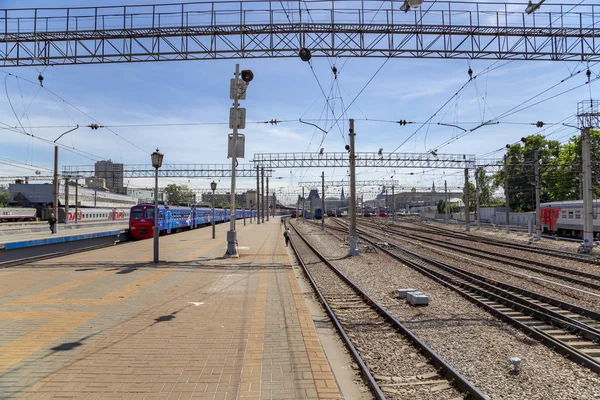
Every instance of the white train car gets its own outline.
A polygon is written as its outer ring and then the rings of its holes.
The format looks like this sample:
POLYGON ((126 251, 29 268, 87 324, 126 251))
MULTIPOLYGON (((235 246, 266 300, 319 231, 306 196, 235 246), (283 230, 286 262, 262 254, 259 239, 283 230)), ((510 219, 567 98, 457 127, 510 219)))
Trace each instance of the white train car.
MULTIPOLYGON (((76 212, 75 208, 69 208, 69 212, 68 219, 69 223, 76 223, 75 219, 77 216, 77 223, 113 221, 129 221, 130 209, 106 208, 79 208, 76 216, 76 212)), ((64 207, 59 210, 59 221, 64 221, 64 207)))
POLYGON ((5 208, 0 208, 0 222, 14 222, 31 221, 35 221, 37 216, 37 210, 34 208, 12 207, 5 208))
MULTIPOLYGON (((583 200, 575 200, 573 201, 568 201, 544 203, 540 204, 540 218, 543 231, 549 233, 555 233, 561 236, 582 237, 584 219, 583 200)), ((593 230, 596 237, 600 236, 600 200, 594 200, 593 205, 593 230)))

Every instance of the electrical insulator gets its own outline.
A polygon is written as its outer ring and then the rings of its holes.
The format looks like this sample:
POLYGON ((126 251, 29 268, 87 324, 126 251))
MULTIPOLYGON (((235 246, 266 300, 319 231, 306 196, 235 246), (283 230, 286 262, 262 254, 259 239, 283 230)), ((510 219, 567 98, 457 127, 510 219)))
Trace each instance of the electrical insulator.
POLYGON ((471 81, 473 74, 473 72, 471 68, 470 67, 468 70, 468 74, 470 78, 471 81))
POLYGON ((589 82, 591 75, 591 71, 588 69, 587 68, 586 75, 589 82))
POLYGON ((544 126, 544 122, 542 121, 537 121, 536 123, 536 127, 541 128, 544 126))
POLYGON ((397 122, 401 125, 406 125, 407 123, 407 121, 405 120, 401 120, 397 122))
POLYGON ((43 87, 43 79, 44 79, 41 73, 39 73, 38 79, 41 87, 43 87))

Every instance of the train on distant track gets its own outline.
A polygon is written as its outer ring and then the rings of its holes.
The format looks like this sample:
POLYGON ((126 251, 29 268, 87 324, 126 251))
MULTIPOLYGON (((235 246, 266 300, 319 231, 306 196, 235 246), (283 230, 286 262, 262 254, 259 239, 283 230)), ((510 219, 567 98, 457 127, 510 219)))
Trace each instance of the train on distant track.
POLYGON ((0 222, 14 222, 37 221, 37 210, 34 208, 12 207, 7 207, 5 208, 0 208, 0 222))
MULTIPOLYGON (((583 200, 576 200, 574 201, 551 202, 540 204, 540 220, 542 229, 545 233, 556 234, 559 236, 583 238, 584 217, 583 200)), ((600 237, 600 201, 593 200, 593 231, 596 238, 600 237)))
MULTIPOLYGON (((159 234, 167 234, 176 233, 184 230, 195 229, 212 223, 212 209, 201 207, 183 207, 158 205, 158 224, 159 234)), ((139 240, 152 238, 153 234, 155 211, 155 206, 151 204, 141 204, 132 207, 129 214, 129 230, 131 237, 135 240, 139 240)), ((214 209, 215 216, 214 219, 215 223, 230 221, 230 211, 222 209, 214 209)), ((245 210, 237 209, 235 215, 236 219, 256 217, 256 210, 245 210)))

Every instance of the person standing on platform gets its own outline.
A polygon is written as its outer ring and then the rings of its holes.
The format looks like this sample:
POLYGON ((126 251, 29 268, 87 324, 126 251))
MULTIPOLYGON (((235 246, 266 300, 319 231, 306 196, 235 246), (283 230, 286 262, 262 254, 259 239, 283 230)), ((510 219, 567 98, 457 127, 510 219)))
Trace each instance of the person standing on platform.
POLYGON ((289 234, 289 230, 287 227, 283 234, 285 241, 286 247, 288 247, 289 242, 290 238, 289 234))
POLYGON ((51 235, 55 233, 55 227, 57 220, 54 214, 55 213, 52 213, 48 221, 49 227, 51 231, 51 235))

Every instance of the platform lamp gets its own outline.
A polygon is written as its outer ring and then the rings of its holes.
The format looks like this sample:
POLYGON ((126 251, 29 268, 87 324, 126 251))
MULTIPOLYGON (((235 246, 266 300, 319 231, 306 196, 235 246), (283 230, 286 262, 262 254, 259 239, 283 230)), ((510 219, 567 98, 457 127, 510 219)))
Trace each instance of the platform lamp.
POLYGON ((212 239, 215 239, 215 211, 214 207, 215 201, 215 191, 217 188, 217 183, 213 180, 210 185, 212 192, 213 192, 212 197, 212 239))
POLYGON ((165 154, 160 153, 157 147, 156 151, 151 154, 152 165, 155 169, 155 180, 154 203, 154 226, 153 230, 154 250, 154 263, 158 263, 159 257, 159 243, 158 238, 159 234, 158 223, 158 169, 161 167, 164 155, 165 154))

